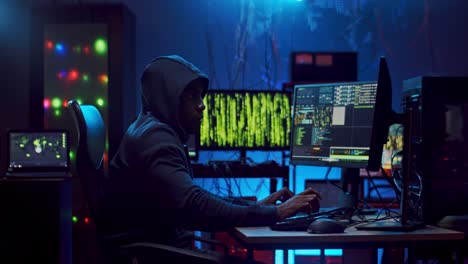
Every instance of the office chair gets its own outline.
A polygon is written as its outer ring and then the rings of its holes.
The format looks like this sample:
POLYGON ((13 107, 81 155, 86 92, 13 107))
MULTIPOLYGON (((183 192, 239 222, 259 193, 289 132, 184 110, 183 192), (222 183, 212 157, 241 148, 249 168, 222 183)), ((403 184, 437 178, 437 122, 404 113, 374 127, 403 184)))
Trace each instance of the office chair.
MULTIPOLYGON (((107 224, 105 219, 112 219, 111 216, 106 214, 101 202, 105 195, 105 178, 102 164, 105 147, 105 126, 101 115, 99 111, 95 106, 89 105, 79 105, 77 101, 72 100, 68 102, 68 108, 72 117, 78 137, 78 143, 76 157, 76 170, 82 186, 82 191, 92 218, 96 226, 96 231, 98 246, 98 259, 103 263, 139 263, 160 263, 162 259, 167 259, 174 263, 189 263, 212 264, 220 263, 214 256, 185 249, 154 243, 147 243, 143 241, 140 243, 126 243, 120 234, 111 235, 105 234, 104 230, 107 224)), ((214 240, 199 238, 195 239, 218 245, 223 245, 214 240)), ((227 247, 224 246, 225 253, 227 254, 227 247)))

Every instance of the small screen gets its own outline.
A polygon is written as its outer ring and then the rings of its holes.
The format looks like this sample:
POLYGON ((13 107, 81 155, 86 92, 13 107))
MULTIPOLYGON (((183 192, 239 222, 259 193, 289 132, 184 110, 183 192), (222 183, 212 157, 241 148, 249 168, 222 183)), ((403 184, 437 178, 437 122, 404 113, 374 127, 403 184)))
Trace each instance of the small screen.
POLYGON ((8 170, 11 171, 36 168, 38 169, 45 168, 67 168, 69 164, 69 159, 68 155, 69 147, 68 136, 67 132, 63 131, 61 132, 9 132, 9 161, 8 170))
POLYGON ((369 156, 375 102, 377 91, 377 82, 357 82, 296 85, 294 91, 292 135, 291 150, 291 164, 297 164, 327 166, 334 166, 354 168, 366 168, 369 156))

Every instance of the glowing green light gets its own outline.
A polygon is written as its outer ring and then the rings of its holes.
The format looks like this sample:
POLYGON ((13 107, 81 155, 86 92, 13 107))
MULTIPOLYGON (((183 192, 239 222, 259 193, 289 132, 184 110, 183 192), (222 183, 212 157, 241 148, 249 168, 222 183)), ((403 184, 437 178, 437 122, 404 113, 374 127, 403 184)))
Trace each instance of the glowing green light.
POLYGON ((97 38, 94 43, 94 47, 96 54, 103 55, 106 53, 107 53, 107 44, 106 40, 102 38, 97 38))
POLYGON ((52 99, 52 107, 55 108, 60 108, 62 104, 62 101, 60 100, 61 99, 56 97, 52 99))
POLYGON ((31 157, 31 155, 32 154, 28 153, 26 155, 27 158, 31 157))
POLYGON ((90 81, 89 80, 89 75, 87 74, 83 74, 82 76, 82 80, 86 82, 90 81))
POLYGON ((61 157, 60 153, 59 155, 58 153, 56 156, 57 159, 60 159, 61 157))
POLYGON ((61 115, 61 111, 57 109, 57 110, 54 111, 54 115, 57 117, 61 115))
POLYGON ((81 99, 79 98, 76 99, 76 100, 80 106, 82 103, 83 103, 81 99))
POLYGON ((21 143, 19 146, 21 147, 19 148, 24 148, 25 145, 21 143))
POLYGON ((70 160, 73 160, 71 161, 75 160, 75 152, 74 151, 70 151, 69 154, 70 160))
POLYGON ((72 221, 73 223, 77 223, 78 221, 78 217, 74 216, 72 216, 72 221))
POLYGON ((105 102, 102 98, 98 98, 96 101, 96 103, 97 105, 102 107, 103 105, 104 107, 105 102))

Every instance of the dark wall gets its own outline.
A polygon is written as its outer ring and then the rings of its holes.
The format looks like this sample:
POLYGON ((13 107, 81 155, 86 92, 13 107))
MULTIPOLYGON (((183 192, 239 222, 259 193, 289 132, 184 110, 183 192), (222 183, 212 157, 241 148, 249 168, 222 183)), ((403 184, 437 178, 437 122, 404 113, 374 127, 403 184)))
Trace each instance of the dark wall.
POLYGON ((25 1, 21 1, 0 0, 0 79, 1 83, 0 88, 0 167, 0 173, 3 172, 5 167, 6 147, 5 133, 8 128, 26 128, 28 125, 29 101, 29 58, 28 3, 25 1))
MULTIPOLYGON (((201 0, 197 1, 185 0, 158 1, 150 0, 90 1, 0 0, 0 32, 2 46, 0 67, 2 79, 0 133, 4 150, 5 129, 9 127, 26 127, 28 123, 28 96, 29 92, 28 65, 29 47, 28 6, 32 3, 65 3, 72 4, 93 2, 124 3, 136 14, 136 73, 140 74, 145 65, 155 56, 177 53, 193 62, 211 76, 211 88, 250 88, 261 89, 280 88, 282 82, 289 80, 289 52, 298 50, 317 51, 357 51, 359 55, 359 80, 368 80, 376 78, 379 55, 387 55, 394 86, 394 108, 399 109, 402 81, 407 78, 425 74, 448 75, 468 75, 468 38, 464 32, 468 24, 464 16, 468 10, 468 2, 464 0, 304 0, 201 0)), ((3 150, 0 157, 6 156, 3 150)))

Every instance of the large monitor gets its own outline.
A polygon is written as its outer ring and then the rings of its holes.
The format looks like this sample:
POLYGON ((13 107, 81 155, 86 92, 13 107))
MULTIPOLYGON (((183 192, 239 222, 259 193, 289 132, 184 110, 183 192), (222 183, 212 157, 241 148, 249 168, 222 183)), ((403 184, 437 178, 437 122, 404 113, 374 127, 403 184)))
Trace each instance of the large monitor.
POLYGON ((290 93, 281 91, 271 90, 210 90, 205 97, 204 100, 206 107, 200 130, 200 149, 211 150, 288 150, 290 145, 291 112, 290 93))
POLYGON ((376 81, 331 83, 296 85, 294 89, 293 104, 293 118, 291 152, 290 164, 323 166, 349 168, 366 168, 368 164, 376 98, 378 86, 376 81))

